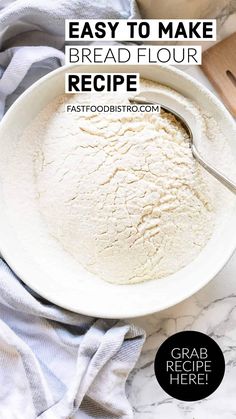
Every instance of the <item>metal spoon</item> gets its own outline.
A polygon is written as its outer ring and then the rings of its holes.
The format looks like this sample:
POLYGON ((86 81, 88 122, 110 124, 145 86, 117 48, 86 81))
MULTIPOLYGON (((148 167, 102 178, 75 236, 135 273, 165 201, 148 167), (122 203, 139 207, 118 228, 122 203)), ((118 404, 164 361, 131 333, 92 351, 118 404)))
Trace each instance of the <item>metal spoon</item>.
POLYGON ((189 136, 190 140, 190 145, 192 153, 194 157, 201 165, 206 170, 225 186, 232 192, 236 195, 236 183, 231 180, 217 169, 210 163, 206 159, 202 157, 197 148, 195 139, 197 134, 197 126, 196 121, 193 120, 193 116, 188 112, 186 108, 183 107, 181 114, 186 114, 182 117, 179 112, 172 108, 181 108, 181 105, 174 98, 167 94, 148 91, 146 92, 142 92, 138 95, 129 99, 129 103, 144 104, 159 104, 164 111, 174 115, 176 119, 180 122, 186 131, 189 136), (158 97, 158 100, 153 100, 153 96, 158 97), (168 105, 162 103, 164 100, 168 105), (195 133, 193 132, 195 127, 195 133), (189 120, 187 123, 187 118, 189 120))

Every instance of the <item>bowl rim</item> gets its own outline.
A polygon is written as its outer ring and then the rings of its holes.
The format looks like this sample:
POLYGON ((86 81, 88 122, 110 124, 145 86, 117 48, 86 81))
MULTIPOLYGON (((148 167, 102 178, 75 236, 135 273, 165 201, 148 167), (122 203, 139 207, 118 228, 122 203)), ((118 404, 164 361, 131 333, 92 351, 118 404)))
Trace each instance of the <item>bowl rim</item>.
MULTIPOLYGON (((47 294, 47 290, 43 291, 36 285, 36 286, 27 278, 32 276, 25 273, 28 269, 25 270, 15 266, 14 255, 12 256, 10 251, 4 250, 4 243, 0 239, 0 252, 3 258, 17 276, 19 278, 34 291, 44 298, 57 305, 70 311, 88 316, 108 318, 118 318, 122 319, 129 318, 135 318, 148 315, 165 310, 176 305, 190 297, 198 291, 206 286, 224 267, 236 249, 236 234, 227 250, 227 255, 224 257, 224 261, 220 260, 215 264, 215 268, 209 276, 205 275, 205 279, 194 283, 191 288, 192 289, 183 290, 182 295, 178 297, 173 296, 171 303, 163 300, 159 307, 155 309, 151 306, 149 310, 146 308, 137 307, 136 311, 133 309, 131 314, 129 310, 123 310, 123 306, 119 316, 109 315, 105 312, 99 312, 90 308, 88 311, 84 310, 76 310, 67 303, 63 303, 61 299, 47 294)), ((0 122, 0 133, 8 119, 9 116, 15 112, 15 107, 19 105, 19 103, 33 91, 37 89, 40 85, 54 77, 59 73, 64 73, 74 67, 77 69, 82 66, 65 65, 49 73, 42 77, 34 83, 21 94, 6 113, 0 122)), ((205 86, 193 77, 183 71, 171 66, 161 66, 168 72, 178 75, 183 79, 189 80, 193 84, 202 91, 206 93, 215 106, 221 111, 225 118, 229 120, 235 127, 235 122, 232 116, 229 112, 216 96, 205 86)), ((130 284, 125 286, 132 287, 136 285, 142 286, 142 282, 138 284, 130 284)), ((150 68, 156 66, 147 66, 150 68)), ((164 280, 167 278, 163 278, 160 280, 164 280)), ((128 70, 128 65, 125 66, 128 70)), ((105 65, 102 67, 109 67, 105 65)), ((97 68, 99 66, 93 66, 97 68)))

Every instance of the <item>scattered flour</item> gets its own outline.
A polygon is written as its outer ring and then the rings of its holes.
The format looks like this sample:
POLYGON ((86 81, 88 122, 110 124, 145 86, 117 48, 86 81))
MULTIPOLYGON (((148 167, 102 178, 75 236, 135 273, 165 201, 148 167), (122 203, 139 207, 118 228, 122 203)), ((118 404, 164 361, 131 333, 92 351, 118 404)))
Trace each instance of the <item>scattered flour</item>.
MULTIPOLYGON (((163 112, 159 115, 142 114, 129 116, 96 115, 88 116, 69 115, 64 113, 64 106, 68 101, 68 95, 57 98, 44 109, 24 132, 22 141, 34 137, 36 141, 34 156, 34 178, 39 208, 50 234, 60 242, 66 252, 72 255, 83 267, 107 281, 122 284, 134 283, 163 277, 177 271, 192 261, 206 244, 212 235, 217 211, 217 185, 192 157, 186 132, 173 116, 163 112)), ((93 98, 93 102, 104 102, 127 103, 127 97, 112 97, 107 93, 93 98)), ((144 90, 164 90, 168 88, 143 79, 141 86, 144 90)), ((191 107, 198 117, 203 117, 192 103, 176 93, 172 92, 191 107)), ((211 123, 211 132, 219 132, 217 124, 206 116, 207 124, 211 123)), ((70 103, 78 102, 78 96, 70 96, 70 103)), ((84 95, 83 103, 91 101, 91 97, 84 95)))

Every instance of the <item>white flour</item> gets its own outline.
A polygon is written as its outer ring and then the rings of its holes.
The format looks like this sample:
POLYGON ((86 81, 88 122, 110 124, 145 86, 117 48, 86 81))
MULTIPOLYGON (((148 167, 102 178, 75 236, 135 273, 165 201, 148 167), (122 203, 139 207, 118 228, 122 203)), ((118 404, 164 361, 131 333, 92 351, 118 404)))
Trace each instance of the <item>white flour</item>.
MULTIPOLYGON (((211 237, 218 214, 217 202, 223 188, 206 174, 193 158, 186 133, 175 119, 168 114, 154 115, 142 114, 134 116, 81 116, 64 114, 64 105, 68 100, 68 95, 56 99, 44 109, 25 131, 21 141, 26 143, 35 138, 34 154, 35 166, 34 178, 40 211, 50 233, 83 267, 107 281, 118 283, 133 283, 163 277, 175 272, 191 262, 199 253, 211 237)), ((212 134, 208 146, 220 133, 213 118, 205 117, 212 134)), ((113 98, 106 94, 98 97, 100 102, 108 103, 113 101, 127 104, 127 98, 119 97, 113 98)), ((143 81, 143 89, 168 89, 151 82, 143 81)), ((197 117, 202 117, 195 106, 177 94, 173 93, 188 104, 197 117)), ((78 97, 72 96, 69 103, 76 103, 78 97)), ((86 101, 90 102, 90 97, 86 95, 86 101)))

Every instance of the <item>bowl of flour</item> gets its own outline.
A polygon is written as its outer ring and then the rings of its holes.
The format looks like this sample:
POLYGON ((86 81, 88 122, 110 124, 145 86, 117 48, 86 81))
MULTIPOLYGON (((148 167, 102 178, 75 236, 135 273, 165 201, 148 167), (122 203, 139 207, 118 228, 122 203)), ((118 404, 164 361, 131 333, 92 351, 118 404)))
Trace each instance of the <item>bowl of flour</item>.
MULTIPOLYGON (((85 314, 110 318, 125 318, 143 315, 161 310, 179 302, 196 292, 214 277, 224 265, 236 247, 236 239, 231 233, 236 227, 235 196, 207 173, 193 158, 187 133, 176 118, 168 113, 96 114, 65 113, 65 105, 90 104, 127 104, 129 94, 109 93, 64 95, 64 79, 67 68, 62 68, 43 78, 23 94, 7 113, 0 126, 0 183, 1 187, 0 222, 3 233, 0 242, 0 249, 4 257, 21 279, 42 296, 68 309, 85 314)), ((198 146, 203 154, 230 177, 236 176, 236 148, 232 141, 235 136, 234 121, 216 98, 198 83, 178 70, 168 67, 140 67, 141 90, 169 94, 190 111, 203 128, 204 136, 199 135, 198 146)), ((121 68, 104 66, 104 72, 125 71, 121 68)), ((94 67, 83 67, 83 72, 99 71, 94 67)), ((130 65, 129 72, 135 71, 130 65)))

